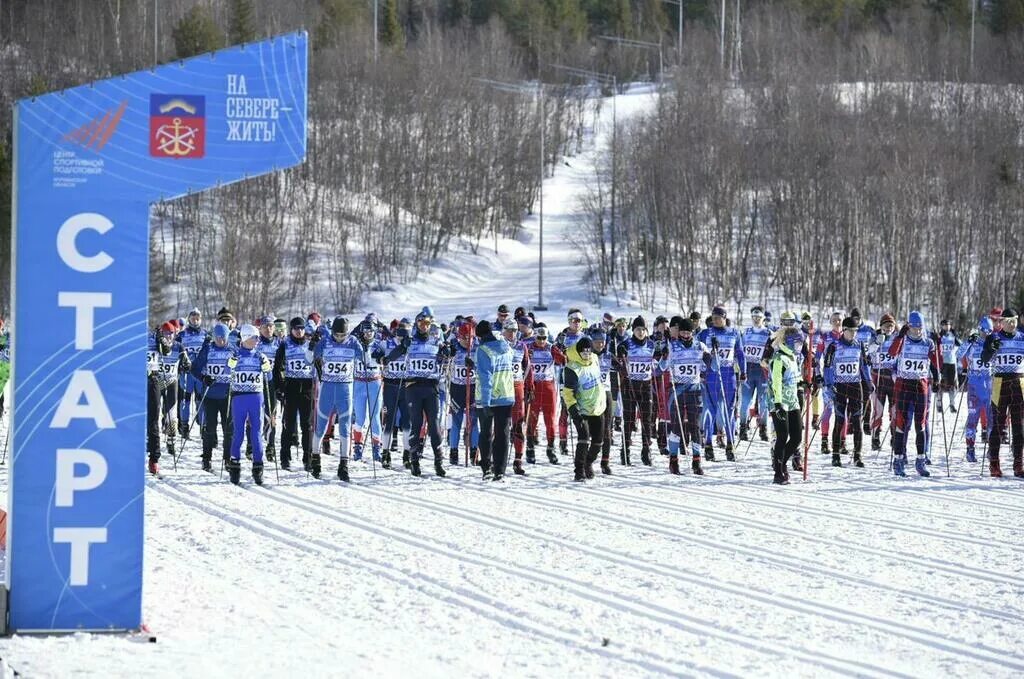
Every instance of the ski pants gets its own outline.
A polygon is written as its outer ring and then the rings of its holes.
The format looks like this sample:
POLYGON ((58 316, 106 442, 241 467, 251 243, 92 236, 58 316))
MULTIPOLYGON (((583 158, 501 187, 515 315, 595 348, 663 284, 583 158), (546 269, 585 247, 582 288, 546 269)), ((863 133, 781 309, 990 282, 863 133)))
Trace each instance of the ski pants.
POLYGON ((991 375, 970 375, 967 382, 967 398, 968 410, 965 428, 965 435, 966 443, 970 446, 974 446, 976 430, 980 420, 981 426, 987 429, 993 424, 992 411, 992 392, 993 384, 991 375))
MULTIPOLYGON (((198 410, 204 391, 204 385, 202 381, 194 376, 190 373, 182 373, 179 379, 179 397, 180 403, 179 418, 180 422, 191 423, 191 405, 194 398, 198 410)), ((203 424, 204 413, 200 411, 197 414, 199 425, 203 424)), ((189 358, 195 358, 191 356, 189 358)))
POLYGON ((315 438, 318 448, 325 437, 332 416, 336 416, 339 430, 339 453, 340 459, 348 459, 348 443, 351 428, 353 397, 353 382, 321 382, 317 397, 315 438))
POLYGON ((671 403, 670 422, 671 434, 668 442, 669 456, 678 456, 682 440, 688 439, 694 457, 699 457, 701 453, 701 430, 700 426, 702 409, 700 385, 689 385, 682 384, 674 386, 674 396, 671 403))
POLYGON ((822 397, 823 405, 819 421, 823 440, 827 440, 834 407, 832 396, 828 390, 820 389, 822 397))
POLYGON ((916 452, 920 456, 926 453, 926 430, 929 418, 929 382, 924 380, 896 379, 895 384, 895 412, 893 420, 892 446, 894 454, 906 458, 909 433, 908 429, 912 418, 916 433, 916 452))
POLYGON ((671 388, 671 374, 667 371, 654 376, 652 383, 652 397, 654 401, 653 409, 656 415, 657 431, 657 441, 659 450, 664 451, 668 449, 668 425, 670 412, 671 388))
POLYGON ((862 440, 863 434, 861 423, 863 400, 862 384, 858 383, 836 383, 833 388, 833 410, 835 418, 835 425, 832 431, 832 449, 834 453, 840 451, 845 445, 845 436, 848 424, 853 436, 854 451, 860 452, 862 448, 862 440))
POLYGON ((262 392, 254 393, 232 393, 231 398, 231 417, 233 432, 230 449, 232 460, 239 461, 241 454, 241 444, 246 434, 246 424, 250 425, 248 431, 249 441, 253 451, 253 464, 262 464, 264 460, 264 453, 262 420, 264 411, 263 396, 262 392))
POLYGON ((556 397, 554 381, 539 381, 534 383, 534 399, 531 404, 531 408, 527 423, 527 437, 533 440, 537 439, 537 426, 539 417, 543 414, 548 445, 553 445, 555 437, 555 420, 554 413, 556 397))
MULTIPOLYGON (((277 406, 277 398, 275 390, 271 387, 264 390, 264 408, 265 426, 267 427, 266 440, 271 451, 275 449, 275 442, 277 435, 277 428, 275 418, 275 413, 277 406)), ((272 374, 268 373, 264 375, 264 383, 267 385, 272 385, 272 374)))
POLYGON ((212 453, 218 442, 217 426, 219 420, 222 433, 222 438, 224 446, 224 457, 226 458, 232 446, 232 424, 229 411, 229 398, 214 398, 207 396, 203 405, 203 411, 204 421, 202 427, 202 439, 203 449, 202 458, 208 460, 212 457, 212 453))
POLYGON ((470 422, 466 424, 467 410, 467 386, 452 383, 450 405, 452 415, 451 426, 449 432, 449 448, 458 448, 460 440, 465 437, 464 425, 471 428, 470 445, 473 449, 480 445, 480 423, 475 414, 478 410, 474 408, 473 390, 470 386, 469 404, 468 409, 470 422))
POLYGON ((709 373, 707 384, 707 397, 704 401, 703 408, 703 420, 705 424, 705 445, 711 445, 716 426, 726 434, 726 439, 729 444, 733 444, 735 434, 734 429, 733 412, 736 400, 736 376, 734 371, 730 369, 724 369, 717 373, 709 373))
POLYGON ((1009 418, 1012 435, 1011 443, 1014 460, 1020 459, 1024 450, 1024 396, 1021 385, 1022 375, 1010 374, 1006 375, 993 375, 992 382, 991 406, 993 418, 988 445, 989 460, 999 460, 1001 440, 1009 418))
POLYGON ((875 390, 872 396, 873 404, 872 431, 876 434, 881 431, 883 418, 886 402, 888 402, 891 420, 895 410, 894 396, 895 392, 895 385, 891 370, 883 369, 875 373, 875 390))
POLYGON ((297 419, 301 437, 301 443, 303 462, 308 463, 310 454, 312 430, 311 421, 312 409, 313 379, 286 378, 284 391, 285 395, 281 444, 281 464, 290 463, 292 443, 300 438, 296 432, 297 419))
POLYGON ((354 382, 353 391, 354 402, 353 411, 353 440, 357 443, 363 442, 365 430, 369 429, 372 443, 376 445, 381 442, 382 384, 380 380, 369 380, 363 381, 358 379, 354 382))
POLYGON ((169 442, 174 440, 177 419, 172 415, 176 412, 177 398, 177 382, 172 382, 161 387, 155 377, 149 377, 147 383, 147 450, 150 462, 157 462, 160 457, 160 428, 161 420, 166 418, 166 431, 169 442))
POLYGON ((767 401, 768 387, 768 380, 764 370, 759 366, 749 368, 746 381, 742 384, 741 395, 740 420, 741 426, 748 423, 752 415, 750 411, 752 402, 756 407, 760 424, 767 424, 767 414, 769 410, 767 401))
POLYGON ((603 416, 581 416, 573 422, 577 438, 575 454, 575 467, 579 471, 583 465, 594 463, 602 449, 604 436, 603 416))
POLYGON ((412 435, 411 440, 411 453, 422 456, 424 447, 423 427, 425 422, 428 431, 432 448, 435 453, 439 450, 442 442, 439 427, 439 408, 438 385, 436 380, 414 380, 406 385, 405 399, 410 419, 412 435))
POLYGON ((481 466, 483 470, 491 469, 495 475, 504 475, 507 467, 512 409, 512 404, 475 410, 480 424, 480 452, 481 466))
POLYGON ((776 438, 773 450, 773 464, 785 467, 790 459, 798 454, 802 433, 801 411, 797 409, 787 411, 784 417, 772 410, 772 418, 776 434, 776 438))
POLYGON ((525 440, 525 418, 526 414, 525 393, 525 382, 514 382, 515 400, 511 412, 511 435, 515 453, 515 459, 519 460, 522 456, 525 440))
POLYGON ((610 449, 612 442, 613 421, 615 416, 613 405, 616 402, 609 389, 606 393, 606 407, 602 417, 602 428, 603 434, 601 452, 602 460, 608 460, 610 456, 610 449))
POLYGON ((389 448, 396 429, 400 431, 408 431, 409 424, 407 412, 405 408, 405 385, 404 380, 386 380, 383 387, 383 398, 384 426, 383 430, 386 440, 385 447, 389 448))
POLYGON ((652 415, 651 381, 631 380, 622 377, 622 390, 624 410, 623 417, 623 426, 624 446, 627 451, 630 447, 632 435, 635 428, 635 423, 638 416, 641 424, 641 441, 643 450, 649 449, 651 441, 652 415))

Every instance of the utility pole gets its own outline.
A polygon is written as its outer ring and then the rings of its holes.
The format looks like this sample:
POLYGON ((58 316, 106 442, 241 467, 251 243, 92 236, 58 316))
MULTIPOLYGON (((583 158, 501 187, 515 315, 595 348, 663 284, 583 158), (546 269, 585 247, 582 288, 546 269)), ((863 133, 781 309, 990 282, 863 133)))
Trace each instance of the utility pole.
POLYGON ((725 24, 726 0, 721 0, 720 31, 720 71, 724 74, 725 50, 725 24))
POLYGON ((664 2, 678 6, 677 48, 677 63, 681 63, 682 59, 682 43, 683 21, 683 13, 684 11, 683 0, 661 0, 664 2))
POLYGON ((153 63, 155 66, 158 62, 158 27, 159 5, 159 0, 154 0, 154 15, 153 28, 154 32, 153 45, 153 63))
POLYGON ((379 0, 374 0, 373 17, 373 49, 374 63, 376 64, 378 60, 378 38, 379 34, 378 23, 378 12, 379 0))

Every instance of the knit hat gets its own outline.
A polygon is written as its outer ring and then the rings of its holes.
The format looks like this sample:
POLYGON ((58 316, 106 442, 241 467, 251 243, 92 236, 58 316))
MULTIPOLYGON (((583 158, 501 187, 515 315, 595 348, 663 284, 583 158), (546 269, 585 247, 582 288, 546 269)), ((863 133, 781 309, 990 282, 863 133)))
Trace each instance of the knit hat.
POLYGON ((842 327, 844 330, 849 329, 857 329, 858 325, 853 317, 845 317, 842 322, 842 327))
POLYGON ((212 333, 214 338, 217 338, 226 340, 229 335, 229 329, 225 324, 221 323, 217 323, 214 327, 212 333))
POLYGON ((890 323, 895 324, 895 319, 890 313, 886 313, 881 316, 879 324, 881 325, 883 324, 890 323))
POLYGON ((921 313, 917 311, 912 311, 908 316, 908 325, 911 327, 920 328, 924 328, 924 321, 923 317, 921 313))
POLYGON ((1002 310, 1001 314, 1001 318, 1006 319, 1012 319, 1016 318, 1018 314, 1013 307, 1007 307, 1002 310))
POLYGON ((243 324, 239 330, 240 341, 244 342, 250 339, 258 337, 258 329, 254 326, 250 324, 243 324))
POLYGON ((222 307, 217 314, 217 320, 221 321, 228 320, 235 320, 233 313, 225 307, 222 307))
POLYGON ((647 329, 646 322, 642 315, 639 315, 633 319, 631 327, 633 329, 642 328, 647 329))
POLYGON ((682 316, 676 315, 670 320, 669 327, 674 327, 679 328, 682 324, 685 319, 682 316))
POLYGON ((678 325, 680 332, 693 332, 694 328, 694 325, 692 321, 688 319, 682 319, 681 323, 678 325))
POLYGON ((483 342, 494 340, 493 329, 492 331, 493 326, 489 320, 484 319, 478 322, 476 328, 476 334, 482 343, 483 342))
POLYGON ((578 352, 582 352, 585 350, 592 350, 592 340, 588 337, 584 335, 583 337, 578 340, 575 344, 576 349, 578 352))
POLYGON ((305 327, 305 321, 300 317, 296 316, 291 319, 289 326, 292 329, 301 329, 305 327))
POLYGON ((348 334, 348 322, 346 318, 338 316, 334 319, 332 323, 331 330, 332 334, 337 333, 348 334))
POLYGON ((723 318, 727 317, 727 313, 724 307, 720 306, 715 306, 712 310, 712 316, 718 316, 723 318))

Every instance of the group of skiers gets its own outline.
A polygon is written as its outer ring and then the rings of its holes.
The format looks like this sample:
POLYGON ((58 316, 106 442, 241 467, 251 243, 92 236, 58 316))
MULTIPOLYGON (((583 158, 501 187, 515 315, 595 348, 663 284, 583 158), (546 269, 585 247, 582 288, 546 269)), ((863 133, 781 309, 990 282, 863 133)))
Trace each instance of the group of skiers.
POLYGON ((1021 376, 1024 372, 1024 340, 1013 309, 993 309, 966 338, 957 337, 948 321, 929 334, 921 314, 912 310, 899 330, 892 314, 882 314, 877 329, 864 322, 857 308, 829 316, 830 330, 818 331, 809 313, 782 312, 776 327, 761 305, 750 309, 750 327, 736 329, 721 305, 708 315, 657 317, 650 329, 642 315, 630 320, 606 314, 591 326, 576 308, 556 335, 524 309, 499 306, 494 320, 460 316, 438 325, 430 307, 386 325, 370 313, 351 329, 345 317, 326 319, 315 312, 286 321, 269 315, 239 327, 229 309, 221 309, 209 330, 199 309, 155 329, 149 348, 148 439, 149 471, 159 472, 161 422, 168 451, 175 456, 175 437, 188 438, 196 422, 202 435, 202 467, 210 472, 219 434, 230 481, 239 483, 244 438, 255 483, 262 483, 264 459, 278 455, 281 469, 291 470, 293 449, 301 446, 303 469, 320 479, 322 459, 337 438, 338 479, 349 481, 348 462, 367 455, 387 469, 401 445, 403 465, 418 477, 428 438, 436 475, 460 463, 459 446, 487 479, 502 480, 510 460, 517 476, 538 460, 538 422, 543 419, 547 462, 558 465, 574 438, 574 478, 579 481, 594 477, 594 463, 608 476, 614 437, 620 437, 619 463, 631 465, 633 443, 639 432, 641 463, 651 466, 653 445, 668 458, 669 473, 680 474, 680 450, 689 451, 691 473, 703 475, 702 461, 716 460, 716 444, 734 462, 739 441, 775 439, 772 458, 775 483, 788 484, 788 470, 802 470, 801 453, 820 430, 822 451, 839 468, 846 453, 861 468, 864 437, 877 452, 891 434, 892 472, 905 477, 911 426, 915 435, 915 471, 929 476, 932 409, 944 418, 943 393, 954 412, 962 389, 967 396, 966 460, 975 462, 975 436, 980 422, 992 477, 1002 476, 998 448, 1008 440, 1007 416, 1013 431, 1013 475, 1024 478, 1021 376))

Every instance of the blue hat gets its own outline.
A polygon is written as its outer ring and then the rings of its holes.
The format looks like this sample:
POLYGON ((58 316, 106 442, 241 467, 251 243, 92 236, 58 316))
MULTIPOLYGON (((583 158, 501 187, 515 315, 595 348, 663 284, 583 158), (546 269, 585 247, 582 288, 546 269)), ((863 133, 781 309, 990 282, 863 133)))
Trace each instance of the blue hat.
POLYGON ((908 325, 911 327, 920 328, 924 328, 924 321, 923 317, 921 313, 917 311, 912 311, 908 316, 908 325))
POLYGON ((607 339, 607 335, 605 331, 599 326, 592 326, 590 333, 591 340, 594 341, 600 340, 605 342, 607 339))
POLYGON ((221 323, 217 323, 213 329, 213 333, 214 338, 222 339, 227 340, 229 333, 229 329, 225 324, 221 323))
POLYGON ((719 316, 725 318, 727 315, 725 308, 721 306, 715 306, 712 310, 712 316, 719 316))

